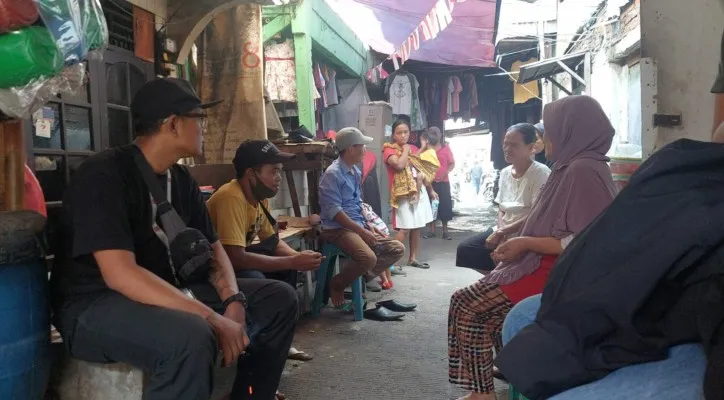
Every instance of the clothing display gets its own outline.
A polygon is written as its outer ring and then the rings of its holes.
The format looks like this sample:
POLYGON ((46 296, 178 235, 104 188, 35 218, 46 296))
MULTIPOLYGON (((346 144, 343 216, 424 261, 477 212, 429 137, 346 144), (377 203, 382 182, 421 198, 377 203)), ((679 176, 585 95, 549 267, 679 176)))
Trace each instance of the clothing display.
POLYGON ((327 106, 330 107, 339 104, 339 96, 337 87, 336 76, 336 70, 332 69, 325 65, 321 68, 327 84, 325 91, 326 93, 327 106))
POLYGON ((720 399, 724 388, 720 373, 724 360, 724 332, 721 328, 724 321, 724 231, 720 228, 724 215, 724 172, 721 167, 724 151, 721 145, 683 139, 663 147, 643 163, 613 202, 588 228, 581 232, 560 257, 547 282, 535 323, 523 329, 509 342, 496 359, 496 364, 515 388, 532 400, 547 398, 571 388, 597 380, 625 366, 666 359, 672 346, 689 342, 703 343, 708 359, 707 371, 704 378, 705 399, 720 399))
POLYGON ((271 101, 297 102, 297 94, 295 56, 293 44, 293 40, 287 40, 279 44, 271 42, 264 47, 265 76, 264 80, 265 84, 265 88, 268 93, 271 101))
POLYGON ((403 70, 399 70, 389 76, 385 88, 385 94, 388 96, 389 102, 393 109, 393 115, 397 116, 402 115, 409 117, 412 131, 418 131, 427 127, 421 108, 419 96, 419 91, 420 85, 416 77, 412 74, 403 70))

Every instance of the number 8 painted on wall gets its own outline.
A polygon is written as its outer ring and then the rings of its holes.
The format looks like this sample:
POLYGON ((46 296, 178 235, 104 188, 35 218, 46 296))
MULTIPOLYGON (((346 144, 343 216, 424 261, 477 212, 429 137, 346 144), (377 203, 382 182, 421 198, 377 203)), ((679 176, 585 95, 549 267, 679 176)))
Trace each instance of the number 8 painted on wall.
POLYGON ((253 69, 259 67, 261 60, 257 53, 258 47, 251 47, 254 45, 250 42, 245 42, 243 46, 242 64, 247 68, 253 69))

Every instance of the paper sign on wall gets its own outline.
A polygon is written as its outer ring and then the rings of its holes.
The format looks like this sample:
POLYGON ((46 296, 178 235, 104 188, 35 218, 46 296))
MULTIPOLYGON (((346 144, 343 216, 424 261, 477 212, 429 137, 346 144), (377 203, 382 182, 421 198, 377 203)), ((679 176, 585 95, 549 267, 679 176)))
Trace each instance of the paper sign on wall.
POLYGON ((52 107, 44 107, 33 113, 33 117, 35 129, 35 135, 39 137, 47 138, 51 138, 52 133, 52 129, 55 121, 55 113, 52 107))

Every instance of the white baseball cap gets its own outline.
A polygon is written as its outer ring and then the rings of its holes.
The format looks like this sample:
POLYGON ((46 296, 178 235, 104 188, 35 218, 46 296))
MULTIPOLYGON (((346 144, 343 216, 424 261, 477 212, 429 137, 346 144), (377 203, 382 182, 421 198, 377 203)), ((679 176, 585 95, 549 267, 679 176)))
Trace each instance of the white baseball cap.
POLYGON ((370 137, 363 135, 359 129, 352 127, 346 127, 337 132, 336 136, 335 143, 339 151, 343 151, 354 145, 359 145, 361 144, 366 145, 371 143, 374 139, 370 137))

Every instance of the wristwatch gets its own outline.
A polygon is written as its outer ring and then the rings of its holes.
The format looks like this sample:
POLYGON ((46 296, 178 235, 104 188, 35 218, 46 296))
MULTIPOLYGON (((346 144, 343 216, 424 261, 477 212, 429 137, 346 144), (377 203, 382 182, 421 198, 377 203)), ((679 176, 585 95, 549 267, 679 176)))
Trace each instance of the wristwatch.
POLYGON ((222 308, 225 310, 231 303, 236 302, 241 303, 245 309, 247 306, 247 299, 243 292, 238 292, 238 293, 231 296, 226 299, 222 304, 222 308))

